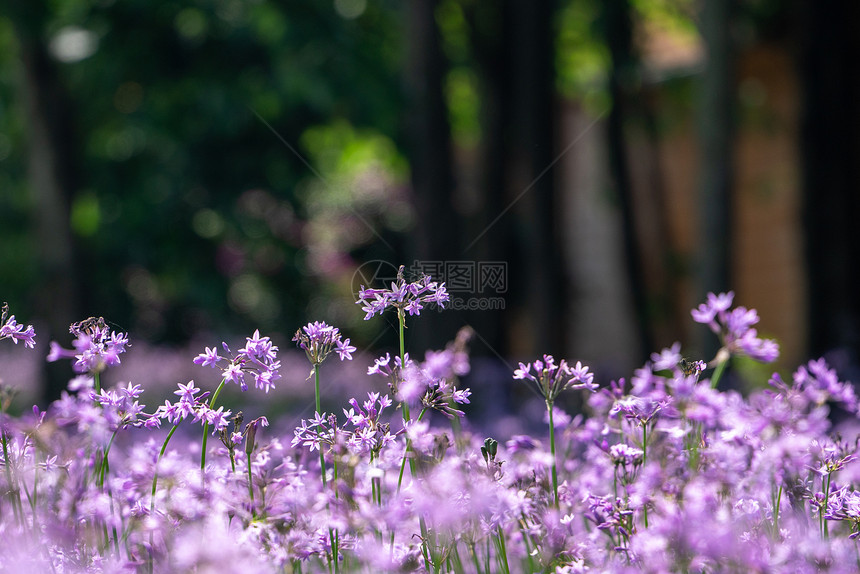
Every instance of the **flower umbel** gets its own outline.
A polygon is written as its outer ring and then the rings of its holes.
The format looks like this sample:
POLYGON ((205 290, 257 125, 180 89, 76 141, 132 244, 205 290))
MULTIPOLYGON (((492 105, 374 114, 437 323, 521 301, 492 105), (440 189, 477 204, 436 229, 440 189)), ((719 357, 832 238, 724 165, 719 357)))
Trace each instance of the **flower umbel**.
POLYGON ((24 342, 26 347, 31 348, 35 348, 35 331, 32 325, 28 325, 25 329, 23 325, 17 323, 14 315, 8 316, 9 309, 8 303, 4 303, 0 312, 0 340, 7 338, 11 338, 13 343, 17 344, 19 340, 24 342))
POLYGON ((320 365, 333 350, 338 354, 341 361, 352 359, 352 353, 356 351, 355 347, 350 345, 350 338, 342 339, 338 328, 328 325, 323 322, 313 322, 298 330, 292 340, 296 342, 299 348, 303 349, 312 365, 320 365))
POLYGON ((550 355, 543 355, 543 361, 537 360, 528 364, 519 363, 519 368, 514 373, 514 379, 530 380, 534 382, 538 389, 548 402, 553 402, 560 392, 568 388, 577 389, 586 389, 592 392, 598 388, 593 381, 593 373, 589 373, 589 368, 578 361, 574 367, 570 367, 565 360, 561 360, 559 364, 555 364, 554 358, 550 355))
POLYGON ((267 393, 275 387, 274 382, 281 378, 279 372, 281 364, 277 357, 278 347, 272 343, 269 337, 261 337, 258 329, 254 334, 246 339, 246 345, 234 354, 230 350, 226 343, 221 343, 228 356, 220 356, 215 348, 207 347, 205 351, 192 360, 195 364, 217 368, 221 365, 224 380, 239 385, 243 392, 248 388, 245 378, 246 374, 253 376, 256 388, 263 390, 267 393))
POLYGON ((779 347, 776 341, 769 339, 762 339, 758 337, 757 330, 751 327, 760 321, 756 310, 743 307, 730 308, 735 294, 731 292, 716 295, 709 293, 707 297, 707 302, 702 304, 696 309, 691 311, 691 315, 696 322, 708 325, 711 330, 720 337, 725 350, 731 354, 744 355, 756 360, 767 363, 775 361, 779 355, 779 347))
POLYGON ((396 280, 391 285, 390 289, 375 289, 365 288, 363 284, 359 293, 359 300, 355 303, 363 305, 362 310, 366 312, 365 321, 382 312, 389 307, 397 308, 399 313, 405 312, 411 315, 420 315, 420 311, 424 308, 423 303, 436 303, 440 308, 444 308, 444 303, 450 299, 444 283, 434 282, 429 275, 423 275, 417 280, 407 284, 404 275, 404 266, 400 266, 396 280))
POLYGON ((90 321, 89 319, 80 323, 74 323, 69 331, 77 337, 72 344, 75 350, 68 350, 61 347, 52 340, 47 360, 53 362, 63 358, 76 358, 72 368, 78 373, 98 374, 104 371, 107 367, 116 365, 120 363, 119 355, 125 352, 129 345, 128 334, 109 330, 103 319, 86 324, 86 328, 77 328, 81 325, 90 321))

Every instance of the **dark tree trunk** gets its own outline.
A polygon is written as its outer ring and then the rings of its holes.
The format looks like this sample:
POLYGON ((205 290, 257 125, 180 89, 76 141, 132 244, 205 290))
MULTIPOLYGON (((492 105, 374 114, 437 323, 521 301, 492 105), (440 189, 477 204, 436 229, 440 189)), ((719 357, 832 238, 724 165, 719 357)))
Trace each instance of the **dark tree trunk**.
MULTIPOLYGON (((467 229, 465 258, 489 262, 505 263, 505 288, 484 290, 480 296, 500 297, 508 310, 513 302, 510 284, 512 279, 510 254, 514 251, 511 230, 511 217, 497 217, 506 209, 507 161, 509 148, 512 101, 508 75, 511 57, 510 27, 511 15, 508 5, 492 3, 475 3, 466 7, 466 15, 469 22, 474 56, 481 89, 481 125, 482 135, 479 156, 478 196, 482 208, 467 229)), ((504 311, 486 311, 476 310, 467 315, 478 336, 472 345, 473 353, 505 358, 509 355, 508 333, 511 328, 510 314, 504 311)))
POLYGON ((801 20, 805 36, 802 40, 801 71, 803 98, 802 137, 804 208, 809 289, 810 352, 815 356, 837 348, 850 351, 855 362, 860 354, 860 227, 857 222, 860 215, 858 184, 860 178, 860 80, 854 71, 860 47, 860 5, 853 1, 827 2, 802 1, 801 20))
MULTIPOLYGON (((29 140, 29 178, 35 206, 34 237, 38 244, 39 265, 43 282, 34 289, 35 306, 51 332, 40 333, 42 341, 54 338, 68 339, 69 324, 78 319, 79 289, 69 217, 69 207, 76 185, 75 162, 75 141, 71 124, 72 106, 60 79, 56 65, 47 52, 44 35, 47 9, 43 1, 34 0, 16 4, 7 12, 12 20, 19 42, 23 76, 22 92, 27 120, 29 140)), ((43 395, 43 403, 58 398, 71 374, 67 363, 46 365, 46 385, 43 395)))
POLYGON ((634 94, 637 73, 632 44, 632 25, 629 2, 625 0, 606 0, 603 4, 603 15, 605 38, 612 60, 612 66, 609 79, 609 90, 611 106, 607 122, 607 137, 610 173, 621 211, 625 263, 634 310, 640 348, 635 351, 640 360, 647 358, 647 353, 654 347, 649 318, 649 289, 643 269, 643 255, 639 246, 631 177, 625 135, 625 122, 634 94))
MULTIPOLYGON (((698 261, 698 299, 703 301, 707 292, 724 292, 731 288, 731 250, 732 246, 731 199, 733 184, 733 144, 735 113, 734 99, 736 86, 735 69, 735 51, 731 37, 733 23, 734 5, 733 0, 704 0, 701 13, 701 32, 706 46, 706 63, 700 86, 699 117, 700 165, 698 261)), ((716 350, 713 336, 703 328, 700 332, 701 346, 708 361, 716 350)))
POLYGON ((514 273, 526 279, 524 301, 532 342, 531 355, 550 353, 562 356, 567 351, 564 326, 567 315, 566 288, 568 284, 563 255, 564 244, 560 231, 562 217, 561 204, 556 196, 555 175, 555 154, 553 122, 555 106, 554 89, 555 74, 554 69, 553 19, 555 8, 553 0, 518 0, 513 2, 512 39, 514 48, 510 78, 514 104, 514 126, 510 164, 514 170, 511 177, 511 201, 521 200, 523 217, 521 237, 523 264, 521 271, 512 265, 514 273))
MULTIPOLYGON (((449 66, 441 50, 438 28, 435 17, 438 0, 416 0, 408 4, 410 54, 407 80, 409 96, 412 102, 409 120, 409 141, 413 188, 416 200, 417 216, 414 254, 423 263, 444 263, 460 260, 460 217, 454 208, 455 182, 453 172, 451 136, 447 108, 444 96, 444 80, 449 66)), ((454 337, 463 319, 456 313, 448 311, 440 313, 425 313, 420 320, 413 322, 413 331, 409 334, 413 349, 439 348, 454 337)))

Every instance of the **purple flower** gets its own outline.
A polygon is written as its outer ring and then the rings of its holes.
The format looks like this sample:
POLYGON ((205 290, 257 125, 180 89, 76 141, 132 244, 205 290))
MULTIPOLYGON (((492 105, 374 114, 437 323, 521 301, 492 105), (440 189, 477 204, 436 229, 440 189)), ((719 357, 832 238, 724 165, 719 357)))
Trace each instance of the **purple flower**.
POLYGON ((564 359, 556 366, 554 358, 550 355, 544 355, 543 361, 537 360, 529 364, 519 363, 519 368, 514 371, 514 379, 531 380, 549 403, 553 402, 560 392, 568 388, 581 389, 586 389, 593 392, 599 387, 593 383, 593 374, 588 372, 588 367, 583 365, 578 361, 574 367, 570 368, 564 359))
POLYGON ((206 347, 205 352, 199 355, 193 359, 193 363, 203 366, 210 366, 214 368, 217 365, 218 361, 222 359, 217 353, 217 349, 213 348, 206 347))
POLYGON ((693 318, 696 322, 710 325, 714 332, 719 332, 719 328, 715 320, 717 316, 721 316, 721 321, 725 322, 725 313, 730 307, 734 297, 734 292, 716 294, 712 293, 708 293, 706 303, 702 304, 695 310, 691 312, 693 318))
POLYGON ((680 352, 680 342, 675 342, 671 348, 663 349, 662 353, 654 353, 650 356, 653 363, 653 369, 657 371, 667 370, 671 370, 676 368, 682 359, 680 352))
POLYGON ((0 317, 0 340, 7 338, 11 338, 13 343, 17 345, 18 341, 23 341, 26 347, 31 348, 35 348, 35 331, 32 325, 28 325, 26 328, 22 325, 17 323, 14 314, 7 318, 8 310, 8 304, 4 303, 0 317))
POLYGON ((178 390, 173 393, 177 395, 182 399, 193 402, 195 400, 193 396, 201 390, 196 387, 193 380, 188 382, 188 383, 184 385, 181 383, 178 384, 178 390))
POLYGON ((225 429, 229 423, 229 418, 231 414, 231 410, 224 411, 224 407, 220 407, 216 410, 210 409, 206 409, 204 416, 206 421, 212 426, 215 432, 220 431, 225 429))
POLYGON ((759 317, 756 310, 739 307, 730 310, 734 295, 733 292, 717 294, 709 293, 707 302, 691 312, 695 321, 701 323, 709 325, 712 331, 720 336, 724 347, 729 353, 743 355, 762 362, 771 362, 777 359, 779 355, 779 345, 773 340, 759 338, 753 326, 759 322, 759 317))
POLYGON ((341 360, 352 360, 352 353, 356 351, 356 347, 349 345, 351 339, 347 338, 343 341, 339 341, 335 344, 337 345, 336 352, 338 353, 341 360))
POLYGON ((60 359, 74 357, 73 369, 78 373, 84 373, 95 374, 104 371, 107 367, 116 365, 120 363, 120 355, 125 352, 129 343, 127 333, 108 332, 107 328, 96 327, 88 331, 73 330, 76 334, 76 338, 72 343, 75 351, 63 349, 56 343, 52 341, 47 359, 50 363, 60 359))
POLYGON ((207 347, 205 351, 196 357, 193 362, 199 365, 222 369, 222 376, 226 382, 231 382, 238 385, 242 391, 246 391, 248 387, 245 376, 250 375, 254 377, 256 387, 263 390, 267 393, 275 387, 274 382, 281 378, 279 371, 281 364, 277 357, 278 347, 272 344, 270 338, 261 336, 258 329, 251 336, 246 338, 246 345, 234 354, 230 350, 226 343, 221 344, 228 356, 220 356, 216 349, 207 347))
POLYGON ((469 388, 460 390, 454 389, 451 396, 453 401, 462 404, 469 404, 470 402, 468 397, 472 394, 469 388))
POLYGON ((400 266, 397 277, 389 289, 371 289, 361 286, 356 304, 363 305, 362 310, 366 312, 365 321, 391 307, 397 309, 399 313, 407 313, 411 315, 420 315, 420 311, 424 308, 423 303, 433 303, 444 309, 444 303, 450 299, 444 283, 440 284, 431 280, 428 275, 423 275, 416 281, 407 283, 404 277, 404 266, 400 266))
POLYGON ((357 349, 349 344, 349 339, 341 340, 341 335, 338 329, 321 322, 314 322, 307 325, 296 332, 292 340, 296 342, 298 347, 304 350, 311 364, 316 366, 322 363, 332 350, 336 350, 341 361, 352 359, 352 353, 357 349))

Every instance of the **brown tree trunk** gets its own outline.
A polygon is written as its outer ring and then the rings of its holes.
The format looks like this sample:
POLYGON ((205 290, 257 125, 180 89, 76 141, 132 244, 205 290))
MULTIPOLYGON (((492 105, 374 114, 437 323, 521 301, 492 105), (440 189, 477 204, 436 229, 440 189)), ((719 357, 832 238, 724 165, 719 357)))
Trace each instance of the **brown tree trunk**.
MULTIPOLYGON (((735 113, 734 97, 736 88, 735 73, 735 51, 731 36, 733 25, 734 4, 733 0, 704 0, 701 13, 701 31, 706 47, 706 63, 700 87, 699 116, 700 165, 698 263, 697 267, 699 300, 704 301, 706 292, 722 292, 731 288, 731 250, 732 246, 731 199, 733 184, 733 144, 735 113)), ((708 361, 716 350, 713 336, 703 328, 699 332, 701 347, 708 361)))

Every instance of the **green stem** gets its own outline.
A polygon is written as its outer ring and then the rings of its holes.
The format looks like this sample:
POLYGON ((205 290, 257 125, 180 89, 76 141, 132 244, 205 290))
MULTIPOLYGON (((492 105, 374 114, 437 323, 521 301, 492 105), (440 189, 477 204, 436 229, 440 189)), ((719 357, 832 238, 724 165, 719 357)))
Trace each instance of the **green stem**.
POLYGON ((247 460, 248 482, 249 494, 250 498, 252 518, 256 518, 256 514, 254 497, 253 482, 252 478, 251 453, 247 453, 247 460))
MULTIPOLYGON (((314 362, 314 379, 315 405, 316 413, 321 413, 321 402, 320 383, 319 364, 314 362)), ((335 573, 338 569, 338 550, 337 537, 333 529, 329 529, 330 539, 332 550, 332 563, 329 564, 329 569, 331 572, 333 566, 335 573)), ((320 463, 320 469, 323 488, 326 488, 327 484, 325 458, 322 445, 321 444, 319 449, 320 463)))
POLYGON ((155 497, 158 479, 158 465, 163 456, 170 441, 179 426, 179 422, 171 428, 161 448, 156 462, 152 485, 150 511, 152 511, 154 507, 154 497, 155 497))
POLYGON ((501 526, 497 526, 497 534, 499 557, 499 561, 503 574, 510 574, 510 570, 507 557, 505 537, 503 532, 501 526))
POLYGON ((0 433, 0 440, 2 444, 4 459, 4 465, 7 482, 9 490, 9 494, 10 502, 12 506, 16 521, 19 525, 21 524, 22 514, 20 507, 20 496, 18 493, 17 484, 13 485, 13 479, 11 471, 11 463, 8 451, 8 437, 6 431, 2 430, 0 433), (18 495, 16 502, 16 494, 18 495))
POLYGON ((34 448, 34 468, 33 489, 33 493, 31 501, 30 500, 32 513, 34 534, 38 536, 37 512, 38 482, 38 468, 39 464, 38 459, 38 450, 34 448))
POLYGON ((533 572, 537 571, 532 557, 532 550, 533 542, 527 531, 527 519, 524 511, 521 514, 520 529, 522 536, 528 562, 528 572, 533 572))
POLYGON ((556 463, 556 456, 555 439, 552 403, 549 399, 546 403, 548 410, 549 422, 550 445, 552 460, 552 467, 551 471, 552 477, 552 482, 554 498, 554 505, 557 509, 559 505, 557 468, 556 463))
POLYGON ((713 374, 711 378, 710 387, 715 390, 723 374, 729 362, 730 355, 725 359, 718 363, 713 374))
POLYGON ((118 431, 118 429, 113 432, 113 433, 105 450, 102 459, 100 467, 98 470, 97 482, 99 487, 103 489, 106 475, 109 470, 108 456, 118 431))
MULTIPOLYGON (((152 485, 151 491, 150 510, 150 516, 154 515, 154 498, 157 490, 158 474, 158 466, 162 458, 171 439, 179 426, 179 423, 175 423, 169 432, 161 448, 156 461, 152 485)), ((153 557, 150 553, 149 567, 149 571, 153 573, 154 569, 153 557)), ((152 530, 149 537, 150 549, 153 547, 154 536, 152 530)))
POLYGON ((402 309, 398 308, 399 340, 399 345, 401 364, 401 373, 405 366, 405 313, 402 309))
POLYGON ((100 377, 100 373, 96 372, 95 374, 94 372, 94 390, 96 395, 100 394, 101 392, 100 377))
POLYGON ((823 507, 820 510, 820 518, 822 526, 822 533, 824 538, 829 539, 828 523, 824 515, 827 512, 829 500, 829 495, 832 472, 828 472, 826 479, 826 485, 824 489, 825 498, 823 507))
MULTIPOLYGON (((320 381, 319 368, 319 364, 314 364, 314 379, 315 403, 316 413, 321 413, 320 381)), ((321 445, 319 449, 322 485, 325 488, 327 484, 326 475, 325 461, 323 448, 321 445)))
MULTIPOLYGON (((202 441, 201 464, 201 471, 205 470, 205 462, 209 430, 209 423, 205 421, 202 441)), ((209 402, 208 406, 209 410, 213 408, 218 397, 226 382, 226 377, 220 383, 209 402)))
POLYGON ((774 505, 773 515, 774 519, 774 535, 777 540, 779 536, 779 528, 778 524, 779 514, 779 509, 781 501, 782 491, 782 485, 780 485, 778 491, 775 504, 774 505))
MULTIPOLYGON (((647 461, 647 422, 643 426, 643 441, 642 445, 643 455, 642 466, 644 467, 647 461)), ((647 502, 643 505, 643 509, 644 525, 646 529, 648 526, 648 517, 647 502)))

